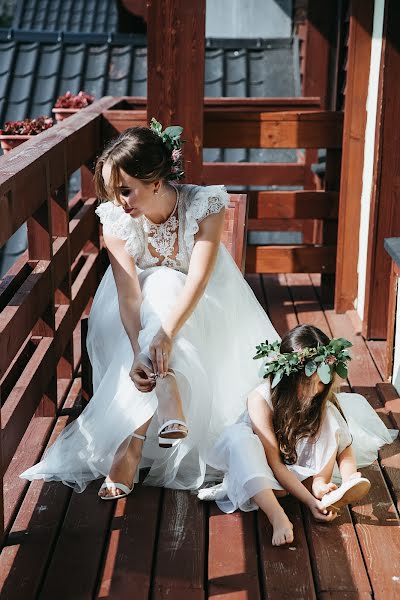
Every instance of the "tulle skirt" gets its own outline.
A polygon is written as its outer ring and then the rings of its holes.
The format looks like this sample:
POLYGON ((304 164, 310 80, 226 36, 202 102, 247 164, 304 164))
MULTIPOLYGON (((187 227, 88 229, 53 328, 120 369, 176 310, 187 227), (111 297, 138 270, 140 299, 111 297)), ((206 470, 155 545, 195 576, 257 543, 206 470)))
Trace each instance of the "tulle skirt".
MULTIPOLYGON (((23 472, 20 476, 29 480, 38 479, 61 481, 81 493, 90 481, 108 474, 116 451, 124 441, 128 445, 132 433, 153 416, 144 445, 141 466, 149 468, 144 484, 182 489, 196 489, 203 483, 206 472, 206 455, 225 426, 234 423, 245 407, 247 394, 258 384, 259 363, 252 359, 257 343, 266 340, 273 341, 280 338, 227 250, 221 244, 214 270, 203 296, 175 339, 170 364, 176 375, 189 432, 189 436, 172 449, 161 449, 158 445, 157 397, 155 392, 143 393, 137 390, 129 376, 134 357, 131 345, 120 318, 116 286, 110 266, 106 272, 95 295, 89 319, 87 346, 93 370, 93 397, 79 417, 65 428, 40 462, 23 472)), ((141 351, 148 354, 149 346, 160 325, 172 309, 185 284, 186 274, 165 267, 154 267, 138 272, 143 299, 140 312, 142 328, 139 335, 141 351)))
MULTIPOLYGON (((340 454, 348 445, 352 444, 358 468, 367 466, 376 460, 379 448, 395 439, 398 434, 397 430, 388 430, 363 396, 353 393, 338 393, 337 397, 346 420, 333 405, 329 405, 317 439, 312 442, 306 439, 300 440, 297 446, 298 461, 293 465, 288 465, 289 470, 301 481, 320 473, 334 454, 340 454)), ((247 410, 245 410, 236 423, 225 429, 208 455, 208 462, 218 470, 224 473, 223 483, 215 488, 218 493, 216 503, 223 512, 230 513, 239 508, 244 511, 256 510, 257 506, 252 499, 256 494, 266 489, 283 490, 268 463, 261 441, 253 431, 247 410)), ((340 475, 336 464, 332 481, 340 483, 340 475)), ((213 490, 204 490, 208 493, 213 490)))

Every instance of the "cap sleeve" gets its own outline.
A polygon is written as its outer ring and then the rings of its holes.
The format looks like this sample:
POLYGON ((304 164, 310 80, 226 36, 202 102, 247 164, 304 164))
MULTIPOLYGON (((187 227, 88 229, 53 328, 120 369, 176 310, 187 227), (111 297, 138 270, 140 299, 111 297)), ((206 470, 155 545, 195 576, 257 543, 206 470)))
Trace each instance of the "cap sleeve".
POLYGON ((194 237, 199 230, 199 225, 205 218, 211 214, 219 213, 225 207, 229 205, 229 196, 224 185, 216 185, 214 186, 194 186, 187 197, 186 214, 185 243, 190 254, 194 244, 194 237))
POLYGON ((271 394, 271 390, 269 378, 260 384, 256 387, 256 391, 262 396, 268 405, 271 410, 272 410, 271 394))
POLYGON ((107 201, 100 204, 95 210, 96 214, 98 215, 103 226, 103 232, 109 235, 111 235, 120 239, 127 240, 131 235, 133 231, 133 221, 131 217, 123 211, 123 208, 115 205, 111 202, 107 201))

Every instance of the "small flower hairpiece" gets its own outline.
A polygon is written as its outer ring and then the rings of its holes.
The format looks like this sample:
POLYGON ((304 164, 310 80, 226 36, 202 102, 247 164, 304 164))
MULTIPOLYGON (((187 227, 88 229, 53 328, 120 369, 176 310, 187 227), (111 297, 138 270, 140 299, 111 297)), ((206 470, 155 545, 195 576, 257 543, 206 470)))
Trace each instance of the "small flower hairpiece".
POLYGON ((183 143, 180 137, 183 131, 182 126, 169 126, 163 132, 161 123, 160 123, 153 117, 150 123, 150 129, 156 133, 163 141, 171 153, 171 157, 173 162, 171 172, 167 177, 167 180, 181 180, 185 175, 183 168, 183 160, 182 145, 183 143))
POLYGON ((288 376, 292 373, 298 372, 304 369, 305 375, 311 377, 316 371, 324 384, 329 384, 335 371, 341 378, 346 379, 348 375, 347 363, 351 358, 346 349, 352 346, 352 343, 344 338, 333 338, 326 346, 320 345, 316 348, 305 348, 297 352, 285 353, 280 353, 280 342, 276 341, 271 344, 267 341, 256 346, 257 354, 252 358, 257 359, 263 358, 265 359, 259 373, 265 378, 271 375, 272 379, 271 388, 275 387, 281 380, 283 376, 288 376))

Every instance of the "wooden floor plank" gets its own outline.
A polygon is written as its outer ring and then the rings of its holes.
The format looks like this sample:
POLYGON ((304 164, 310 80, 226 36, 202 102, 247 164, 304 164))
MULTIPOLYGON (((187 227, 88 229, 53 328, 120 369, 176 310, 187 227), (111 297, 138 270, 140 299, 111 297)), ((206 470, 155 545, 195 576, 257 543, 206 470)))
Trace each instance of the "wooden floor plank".
POLYGON ((248 284, 251 288, 261 306, 263 307, 266 312, 268 312, 268 308, 266 303, 266 299, 264 293, 262 280, 262 276, 258 274, 246 274, 245 278, 248 284))
POLYGON ((400 523, 377 461, 373 465, 361 470, 362 474, 371 481, 371 489, 368 495, 352 506, 352 514, 374 596, 375 600, 386 600, 399 597, 400 551, 400 523))
POLYGON ((331 336, 330 329, 325 316, 311 282, 310 278, 308 274, 293 274, 291 273, 286 275, 287 282, 294 304, 298 320, 300 324, 310 324, 322 330, 326 335, 331 336))
POLYGON ((317 523, 311 516, 310 511, 304 510, 305 525, 307 530, 308 539, 314 567, 314 574, 318 596, 322 594, 353 594, 357 593, 367 594, 367 598, 371 596, 371 588, 356 534, 348 508, 343 508, 339 517, 331 524, 317 523))
POLYGON ((79 600, 91 600, 96 587, 97 577, 101 565, 104 543, 107 537, 111 517, 115 508, 115 503, 102 501, 97 495, 99 485, 99 481, 93 481, 82 494, 73 493, 58 537, 39 597, 42 600, 53 598, 60 600, 70 600, 77 597, 77 582, 79 582, 79 600), (66 577, 66 573, 74 575, 66 577))
POLYGON ((5 527, 7 532, 10 529, 18 511, 29 484, 27 480, 19 478, 19 474, 37 462, 40 458, 45 441, 49 438, 54 424, 54 417, 35 417, 31 421, 4 476, 4 497, 5 527))
POLYGON ((279 600, 295 598, 304 598, 311 600, 316 597, 309 552, 302 519, 302 515, 299 503, 292 497, 288 497, 281 500, 282 506, 293 524, 295 539, 291 546, 277 547, 271 545, 272 533, 272 528, 264 513, 259 510, 258 519, 258 524, 260 544, 260 554, 263 578, 262 583, 265 596, 270 600, 279 600))
POLYGON ((319 596, 319 600, 370 600, 372 597, 371 593, 367 592, 344 592, 338 591, 340 592, 322 592, 319 596))
POLYGON ((348 315, 344 314, 336 314, 333 310, 329 309, 324 311, 328 323, 334 337, 344 337, 348 339, 352 342, 353 346, 350 350, 352 358, 349 368, 349 380, 352 387, 359 386, 357 387, 368 389, 375 389, 375 385, 382 380, 378 370, 361 335, 355 334, 348 315))
POLYGON ((385 379, 386 361, 386 341, 382 340, 367 340, 366 343, 368 349, 374 361, 377 368, 382 379, 385 379))
POLYGON ((230 514, 223 514, 213 502, 210 506, 208 560, 208 597, 214 600, 259 600, 260 596, 258 575, 256 529, 254 512, 245 513, 240 511, 230 514))
MULTIPOLYGON (((3 548, 0 557, 0 585, 1 595, 8 600, 19 599, 29 600, 36 597, 59 527, 64 515, 71 493, 71 489, 59 483, 50 482, 46 483, 41 480, 35 480, 30 485, 18 514, 14 522, 7 540, 8 545, 3 548)), ((80 405, 80 391, 81 387, 80 378, 74 381, 65 403, 67 409, 77 409, 80 405)), ((49 440, 48 447, 52 444, 69 421, 69 416, 60 416, 49 440)), ((26 452, 31 454, 28 464, 26 464, 28 457, 24 457, 24 467, 30 466, 36 460, 33 446, 36 438, 32 437, 32 443, 26 445, 26 452)), ((42 422, 45 417, 35 417, 30 427, 42 422)), ((18 468, 14 465, 15 476, 22 471, 22 464, 18 462, 18 468)), ((42 431, 36 441, 37 447, 41 448, 42 431)), ((19 487, 14 482, 15 488, 19 487)))
POLYGON ((134 594, 135 600, 148 600, 151 582, 150 580, 157 529, 159 506, 162 493, 162 489, 138 486, 128 498, 119 500, 116 505, 115 513, 110 525, 110 535, 106 551, 104 565, 100 579, 99 590, 95 597, 111 600, 131 600, 134 594))
POLYGON ((152 600, 172 599, 177 600, 201 600, 205 599, 204 580, 206 557, 205 537, 206 530, 205 505, 199 501, 196 496, 188 491, 165 489, 164 494, 158 542, 155 561, 155 568, 152 595, 152 600))
POLYGON ((263 275, 262 279, 268 306, 268 310, 270 318, 275 328, 278 332, 280 336, 284 335, 287 331, 294 327, 298 324, 297 318, 293 307, 293 303, 287 287, 285 275, 263 275))

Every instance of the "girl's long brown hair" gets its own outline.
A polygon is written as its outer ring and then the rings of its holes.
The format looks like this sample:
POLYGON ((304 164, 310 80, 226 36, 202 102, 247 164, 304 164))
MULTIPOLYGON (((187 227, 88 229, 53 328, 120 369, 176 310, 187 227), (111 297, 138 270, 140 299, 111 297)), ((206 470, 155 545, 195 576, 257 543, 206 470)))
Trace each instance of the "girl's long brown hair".
MULTIPOLYGON (((273 409, 273 424, 283 461, 287 464, 294 464, 297 460, 296 443, 304 437, 315 438, 319 432, 328 401, 334 404, 343 415, 339 404, 333 392, 333 377, 330 384, 325 385, 323 391, 313 397, 312 393, 315 385, 311 379, 305 375, 304 370, 284 377, 271 392, 271 398, 273 409)), ((287 333, 281 340, 280 353, 290 353, 307 347, 315 348, 319 345, 326 345, 331 340, 319 329, 311 325, 299 325, 287 333)))

